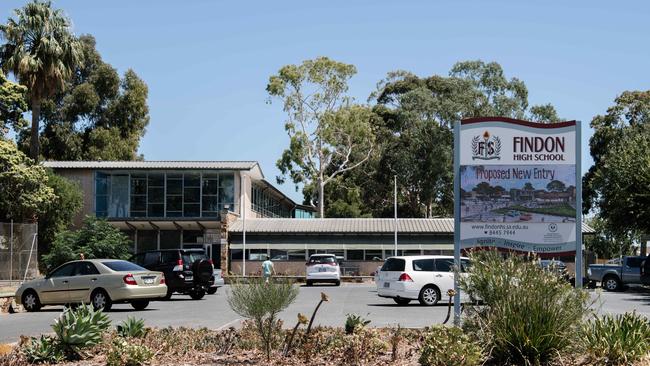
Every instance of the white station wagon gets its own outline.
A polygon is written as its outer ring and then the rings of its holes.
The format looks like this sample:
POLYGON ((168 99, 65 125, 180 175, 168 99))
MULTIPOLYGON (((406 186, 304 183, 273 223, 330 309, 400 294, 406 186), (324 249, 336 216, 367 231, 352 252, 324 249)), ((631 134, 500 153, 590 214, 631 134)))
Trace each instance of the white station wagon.
MULTIPOLYGON (((423 305, 435 305, 441 300, 442 296, 446 296, 448 290, 454 288, 454 256, 430 255, 428 256, 400 256, 388 258, 379 271, 377 277, 377 290, 380 297, 392 298, 398 305, 405 305, 413 300, 417 300, 423 305)), ((461 272, 464 272, 469 264, 469 259, 461 256, 461 272)))

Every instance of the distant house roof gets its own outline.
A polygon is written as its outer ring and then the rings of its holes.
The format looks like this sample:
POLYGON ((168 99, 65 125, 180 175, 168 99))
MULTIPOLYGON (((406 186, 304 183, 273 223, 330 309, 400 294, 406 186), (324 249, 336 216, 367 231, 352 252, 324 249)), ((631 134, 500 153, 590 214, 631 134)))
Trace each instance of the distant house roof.
POLYGON ((55 169, 209 169, 232 170, 255 170, 260 179, 264 177, 258 162, 254 161, 44 161, 42 166, 55 169))
MULTIPOLYGON (((384 218, 351 218, 299 219, 270 218, 266 219, 246 219, 246 233, 253 233, 365 233, 392 233, 394 229, 394 219, 384 218)), ((435 233, 451 235, 454 231, 454 218, 435 218, 429 219, 411 218, 398 219, 398 233, 435 233)), ((243 232, 243 220, 236 220, 229 228, 229 232, 238 233, 243 232)), ((593 228, 583 223, 582 233, 587 234, 594 233, 593 228)))

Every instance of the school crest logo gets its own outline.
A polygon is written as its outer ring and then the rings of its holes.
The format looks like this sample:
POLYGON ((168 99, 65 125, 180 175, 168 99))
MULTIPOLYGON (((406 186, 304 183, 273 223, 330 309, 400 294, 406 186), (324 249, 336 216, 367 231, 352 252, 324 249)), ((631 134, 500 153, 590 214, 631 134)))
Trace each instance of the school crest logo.
POLYGON ((475 136, 472 140, 472 159, 475 160, 500 160, 501 142, 499 136, 492 136, 487 130, 480 136, 475 136))

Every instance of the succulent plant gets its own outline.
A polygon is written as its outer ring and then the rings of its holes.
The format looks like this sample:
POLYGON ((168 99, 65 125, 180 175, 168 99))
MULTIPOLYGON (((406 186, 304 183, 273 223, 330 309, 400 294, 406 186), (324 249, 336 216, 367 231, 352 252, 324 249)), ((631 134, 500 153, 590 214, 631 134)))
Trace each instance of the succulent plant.
POLYGON ((68 358, 75 358, 79 356, 81 351, 85 348, 91 347, 101 342, 102 338, 102 333, 110 327, 110 321, 107 315, 100 310, 95 311, 90 305, 82 305, 75 309, 66 308, 61 315, 52 326, 60 345, 62 346, 68 358))
POLYGON ((147 332, 144 321, 143 319, 137 319, 133 317, 129 317, 116 327, 118 335, 125 338, 140 338, 145 336, 147 332))

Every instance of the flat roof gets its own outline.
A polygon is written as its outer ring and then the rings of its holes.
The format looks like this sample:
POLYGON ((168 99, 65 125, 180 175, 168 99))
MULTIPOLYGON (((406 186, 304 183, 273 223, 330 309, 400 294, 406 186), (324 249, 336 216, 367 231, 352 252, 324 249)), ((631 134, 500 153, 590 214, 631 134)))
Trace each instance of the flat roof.
POLYGON ((250 170, 256 167, 259 169, 259 164, 255 161, 44 161, 43 165, 48 168, 65 169, 212 169, 245 170, 250 170))
MULTIPOLYGON (((246 219, 246 233, 375 233, 394 233, 394 219, 390 218, 333 218, 317 219, 275 218, 266 218, 262 219, 246 219)), ((454 218, 398 218, 398 233, 433 233, 453 235, 454 230, 454 218)), ((240 234, 243 230, 243 220, 239 219, 229 226, 229 232, 240 234)), ((595 230, 583 222, 582 229, 583 234, 593 234, 595 230)))

